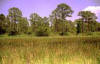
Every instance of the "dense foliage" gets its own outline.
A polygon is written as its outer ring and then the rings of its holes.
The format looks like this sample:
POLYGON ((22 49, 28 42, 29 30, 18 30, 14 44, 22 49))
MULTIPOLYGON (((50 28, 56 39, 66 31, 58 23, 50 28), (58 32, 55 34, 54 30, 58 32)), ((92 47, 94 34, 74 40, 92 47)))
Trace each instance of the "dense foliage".
POLYGON ((80 11, 78 15, 79 17, 80 15, 80 18, 75 20, 76 21, 72 21, 65 18, 70 17, 71 17, 73 12, 74 12, 69 5, 65 4, 66 3, 62 3, 58 5, 56 9, 52 11, 51 15, 48 17, 43 17, 45 18, 40 17, 37 13, 33 13, 31 14, 29 19, 28 20, 25 16, 24 18, 22 12, 19 8, 13 7, 8 10, 8 14, 6 17, 4 14, 0 14, 0 34, 18 35, 19 34, 34 34, 38 36, 49 36, 51 34, 55 34, 55 33, 59 35, 65 35, 69 33, 74 34, 85 33, 89 32, 87 33, 94 32, 99 32, 100 30, 100 23, 96 21, 97 18, 95 14, 89 11, 80 11))

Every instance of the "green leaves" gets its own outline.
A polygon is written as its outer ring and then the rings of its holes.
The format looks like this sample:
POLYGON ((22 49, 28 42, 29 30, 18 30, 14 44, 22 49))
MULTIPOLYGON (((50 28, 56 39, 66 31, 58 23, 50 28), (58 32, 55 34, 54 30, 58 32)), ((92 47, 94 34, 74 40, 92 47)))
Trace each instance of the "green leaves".
POLYGON ((79 19, 81 19, 83 23, 82 22, 82 27, 85 29, 82 29, 82 32, 90 32, 94 32, 96 28, 96 20, 97 18, 95 14, 89 11, 80 11, 78 15, 78 16, 82 17, 79 19), (87 25, 87 26, 86 27, 86 25, 87 25), (84 30, 85 31, 83 31, 83 30, 84 30))
POLYGON ((71 7, 64 3, 62 3, 58 5, 56 9, 51 13, 56 16, 57 20, 58 18, 63 20, 67 17, 71 17, 72 12, 73 14, 73 9, 72 11, 71 7))

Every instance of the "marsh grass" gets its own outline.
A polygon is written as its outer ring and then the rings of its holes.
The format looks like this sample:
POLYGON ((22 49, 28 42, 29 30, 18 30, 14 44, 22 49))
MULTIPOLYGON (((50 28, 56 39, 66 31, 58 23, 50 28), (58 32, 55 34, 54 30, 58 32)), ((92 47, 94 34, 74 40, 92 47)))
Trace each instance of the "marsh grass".
POLYGON ((3 64, 100 64, 100 38, 98 37, 34 37, 32 38, 0 38, 0 63, 3 64))

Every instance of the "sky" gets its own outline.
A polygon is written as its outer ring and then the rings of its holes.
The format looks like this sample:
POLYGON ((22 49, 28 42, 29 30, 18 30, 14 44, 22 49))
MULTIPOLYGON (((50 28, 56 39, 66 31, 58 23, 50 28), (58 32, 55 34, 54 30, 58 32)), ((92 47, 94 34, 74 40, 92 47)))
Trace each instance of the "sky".
POLYGON ((57 7, 57 5, 61 3, 65 3, 71 7, 74 12, 72 15, 72 17, 66 19, 68 19, 74 21, 74 20, 80 18, 78 16, 78 12, 81 11, 90 11, 94 13, 95 13, 98 18, 97 20, 100 21, 100 1, 98 0, 0 0, 0 15, 2 13, 6 15, 8 14, 8 9, 12 7, 16 7, 20 9, 22 11, 23 15, 23 17, 27 17, 29 20, 30 14, 34 13, 38 13, 41 17, 45 17, 43 16, 49 17, 49 16, 53 10, 57 7))

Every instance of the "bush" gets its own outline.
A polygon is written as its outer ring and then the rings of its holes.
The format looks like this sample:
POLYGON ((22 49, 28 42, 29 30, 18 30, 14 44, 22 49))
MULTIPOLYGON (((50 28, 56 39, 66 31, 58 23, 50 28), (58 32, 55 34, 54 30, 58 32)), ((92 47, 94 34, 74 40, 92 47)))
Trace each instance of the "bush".
POLYGON ((63 36, 65 34, 62 32, 60 32, 59 35, 63 36))
POLYGON ((28 35, 31 35, 33 33, 31 32, 27 32, 28 35))
POLYGON ((3 34, 7 33, 6 32, 6 30, 2 29, 0 29, 0 35, 3 34))
POLYGON ((71 35, 72 35, 72 34, 68 32, 63 32, 65 33, 62 32, 58 34, 62 36, 64 35, 68 36, 71 35))
POLYGON ((36 32, 36 36, 49 36, 49 32, 46 30, 37 30, 36 32))
POLYGON ((38 31, 36 32, 36 36, 49 36, 48 32, 38 31))
POLYGON ((36 36, 48 36, 48 33, 47 32, 43 32, 39 31, 40 32, 36 32, 36 36))
POLYGON ((14 36, 12 35, 18 35, 18 32, 16 31, 10 31, 9 34, 10 35, 14 36))

